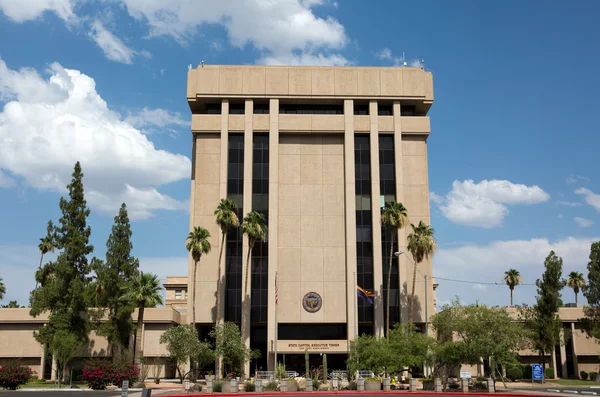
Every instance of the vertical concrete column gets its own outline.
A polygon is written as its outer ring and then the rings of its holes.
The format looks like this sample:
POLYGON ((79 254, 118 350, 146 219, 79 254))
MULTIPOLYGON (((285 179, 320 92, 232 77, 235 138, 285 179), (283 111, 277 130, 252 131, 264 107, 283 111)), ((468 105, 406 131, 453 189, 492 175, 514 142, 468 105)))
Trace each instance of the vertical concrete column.
POLYGON ((575 324, 573 321, 571 324, 572 351, 573 369, 574 373, 573 375, 577 378, 579 378, 578 360, 576 344, 575 331, 575 324))
POLYGON ((369 101, 370 129, 371 187, 372 215, 373 266, 373 271, 375 295, 374 305, 375 335, 380 337, 384 335, 384 318, 383 285, 382 252, 382 244, 380 215, 380 184, 379 159, 378 103, 374 100, 369 101))
MULTIPOLYGON (((567 372, 567 364, 566 351, 566 347, 564 343, 561 343, 560 346, 561 367, 562 371, 562 378, 568 378, 569 374, 567 372)), ((564 328, 561 328, 560 334, 561 340, 565 341, 564 340, 565 336, 564 328)))
MULTIPOLYGON (((226 99, 222 100, 221 119, 220 150, 220 165, 219 188, 219 194, 221 199, 227 198, 228 159, 228 132, 229 110, 229 101, 226 99)), ((226 267, 226 247, 224 249, 220 264, 219 265, 221 272, 220 289, 219 310, 220 316, 214 321, 219 324, 224 323, 225 311, 225 281, 226 267)), ((221 358, 216 358, 216 373, 221 375, 223 368, 221 358)), ((220 245, 221 241, 220 237, 216 240, 220 245)), ((219 249, 222 248, 218 246, 215 248, 219 249)), ((226 245, 226 241, 222 242, 226 245)))
MULTIPOLYGON (((252 177, 253 155, 253 99, 245 99, 245 106, 244 142, 244 173, 243 202, 244 216, 252 211, 252 177)), ((243 260, 242 275, 242 307, 245 297, 251 297, 251 267, 249 277, 248 290, 244 290, 246 274, 246 261, 249 249, 247 238, 243 236, 243 245, 242 256, 243 260)), ((248 331, 246 339, 244 341, 248 349, 250 346, 250 314, 246 319, 246 326, 248 331)), ((248 377, 250 373, 250 362, 246 361, 244 368, 244 372, 248 377)), ((251 311, 251 304, 248 307, 248 315, 251 311)), ((241 225, 242 219, 239 220, 241 225)))
POLYGON ((269 222, 268 226, 269 230, 268 243, 268 312, 267 335, 268 355, 267 364, 269 370, 275 370, 276 365, 274 354, 276 312, 277 308, 275 304, 275 274, 278 268, 278 173, 279 169, 278 165, 279 155, 278 151, 279 145, 279 99, 271 99, 269 112, 270 116, 269 135, 269 193, 268 197, 269 205, 269 222))
MULTIPOLYGON (((395 177, 396 189, 396 201, 404 204, 403 152, 402 131, 401 105, 400 101, 393 101, 394 140, 395 177)), ((408 309, 408 280, 411 280, 412 274, 412 264, 407 259, 405 255, 398 256, 398 272, 400 291, 400 315, 401 323, 407 323, 408 309)), ((399 231, 398 236, 398 247, 400 251, 406 252, 407 244, 406 239, 409 232, 409 228, 404 228, 399 231)))
POLYGON ((556 349, 554 346, 551 355, 551 363, 554 374, 553 379, 557 379, 557 366, 556 353, 556 349))
POLYGON ((349 340, 354 340, 358 332, 357 327, 357 306, 356 273, 357 269, 356 250, 356 234, 355 169, 354 146, 354 105, 353 100, 344 100, 344 126, 345 130, 344 137, 344 159, 345 197, 346 267, 347 301, 347 332, 349 340))

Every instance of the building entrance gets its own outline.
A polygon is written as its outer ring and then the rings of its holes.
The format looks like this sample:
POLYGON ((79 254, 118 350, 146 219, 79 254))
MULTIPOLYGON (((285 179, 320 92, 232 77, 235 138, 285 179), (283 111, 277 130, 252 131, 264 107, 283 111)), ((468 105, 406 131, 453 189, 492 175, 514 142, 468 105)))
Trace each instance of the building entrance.
MULTIPOLYGON (((286 371, 295 371, 301 376, 306 376, 305 354, 284 354, 282 355, 278 355, 278 361, 281 363, 285 363, 286 371)), ((335 354, 327 353, 327 369, 329 374, 334 370, 341 370, 345 371, 347 368, 346 364, 347 354, 335 354)), ((309 354, 309 366, 310 376, 313 377, 316 371, 319 375, 322 380, 323 360, 323 355, 319 353, 309 354)))

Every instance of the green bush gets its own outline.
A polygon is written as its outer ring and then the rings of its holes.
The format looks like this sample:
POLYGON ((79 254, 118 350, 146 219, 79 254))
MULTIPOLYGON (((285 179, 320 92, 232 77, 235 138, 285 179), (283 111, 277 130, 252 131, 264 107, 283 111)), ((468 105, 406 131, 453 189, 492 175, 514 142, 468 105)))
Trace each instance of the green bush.
POLYGON ((213 392, 219 393, 222 392, 222 382, 218 381, 215 381, 213 384, 213 392))
POLYGON ((596 381, 598 378, 598 372, 590 372, 589 375, 590 380, 592 381, 596 381))
POLYGON ((274 380, 271 380, 273 381, 269 381, 264 387, 264 390, 267 391, 277 391, 278 386, 278 382, 274 380))
POLYGON ((532 378, 532 367, 529 365, 522 365, 521 368, 522 368, 522 372, 523 374, 522 379, 526 379, 531 380, 532 378))
POLYGON ((198 383, 197 383, 195 384, 191 387, 191 389, 192 391, 197 392, 201 392, 202 390, 202 385, 198 383))
POLYGON ((517 381, 515 380, 523 379, 523 372, 520 366, 510 367, 506 372, 506 377, 512 381, 517 381))
POLYGON ((245 382, 244 387, 244 391, 247 392, 254 392, 255 390, 255 384, 254 384, 250 382, 245 382))
POLYGON ((448 388, 453 390, 461 388, 460 387, 460 386, 458 382, 452 382, 448 384, 448 388))
POLYGON ((487 380, 488 379, 484 376, 477 376, 476 379, 476 381, 482 382, 486 382, 487 380))
POLYGON ((554 377, 554 369, 552 368, 546 368, 545 371, 545 378, 548 379, 553 379, 554 377))
POLYGON ((349 390, 357 390, 357 383, 354 381, 350 381, 346 389, 349 390))
POLYGON ((581 372, 580 370, 580 376, 582 380, 587 380, 589 375, 587 372, 582 370, 581 372))
POLYGON ((319 390, 322 383, 317 379, 313 379, 313 389, 314 391, 318 391, 319 390))
POLYGON ((487 388, 487 383, 482 381, 477 381, 473 383, 473 389, 476 390, 486 390, 487 388))

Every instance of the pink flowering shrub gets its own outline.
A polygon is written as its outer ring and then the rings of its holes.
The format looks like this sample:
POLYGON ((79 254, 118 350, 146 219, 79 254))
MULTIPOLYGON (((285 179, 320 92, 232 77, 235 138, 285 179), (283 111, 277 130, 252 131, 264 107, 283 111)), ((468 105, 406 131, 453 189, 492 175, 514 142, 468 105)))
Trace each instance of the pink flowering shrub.
POLYGON ((18 363, 10 363, 0 367, 0 387, 10 390, 15 390, 22 385, 26 383, 31 377, 34 373, 29 367, 17 364, 18 363))
POLYGON ((123 381, 128 380, 131 385, 137 381, 139 376, 139 370, 132 364, 122 361, 118 361, 114 362, 109 360, 91 360, 82 371, 82 380, 88 383, 89 387, 94 390, 103 390, 110 384, 121 387, 123 381))

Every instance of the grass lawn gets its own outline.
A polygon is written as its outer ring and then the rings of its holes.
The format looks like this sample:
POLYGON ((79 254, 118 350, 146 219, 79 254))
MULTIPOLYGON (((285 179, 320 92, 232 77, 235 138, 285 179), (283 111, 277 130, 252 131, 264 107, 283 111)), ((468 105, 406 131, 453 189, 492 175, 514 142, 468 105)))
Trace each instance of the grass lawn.
POLYGON ((547 380, 547 382, 565 386, 583 386, 581 387, 590 386, 600 386, 600 383, 598 382, 588 380, 568 379, 560 379, 556 380, 547 380))
MULTIPOLYGON (((43 383, 39 382, 34 382, 28 383, 20 387, 23 388, 36 388, 41 389, 45 388, 50 389, 54 388, 55 386, 53 381, 48 381, 43 383)), ((87 388, 87 384, 86 383, 78 382, 74 382, 73 385, 74 388, 87 388)), ((69 388, 69 384, 61 384, 61 389, 67 389, 69 388)))

